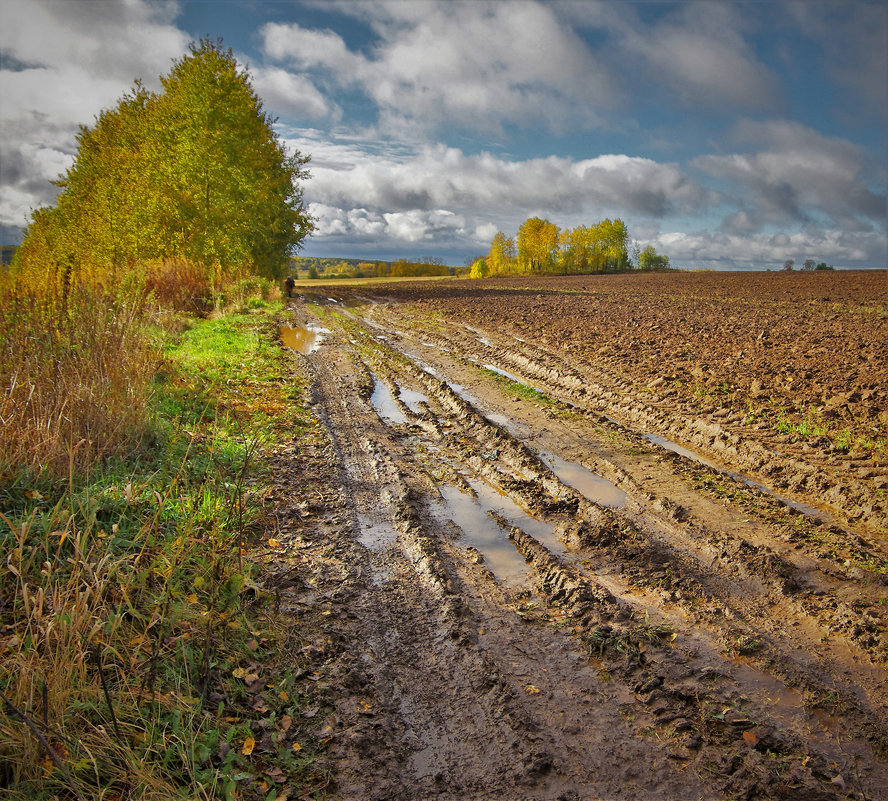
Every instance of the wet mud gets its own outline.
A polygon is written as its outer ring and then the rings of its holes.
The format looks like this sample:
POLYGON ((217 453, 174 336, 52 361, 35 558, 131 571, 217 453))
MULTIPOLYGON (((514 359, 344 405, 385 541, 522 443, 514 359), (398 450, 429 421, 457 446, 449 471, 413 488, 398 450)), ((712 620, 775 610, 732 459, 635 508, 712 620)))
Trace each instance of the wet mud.
MULTIPOLYGON (((879 799, 888 785, 888 549, 871 516, 852 520, 847 506, 812 506, 807 493, 787 498, 741 455, 772 447, 769 442, 725 439, 734 449, 703 447, 689 433, 711 424, 676 405, 669 418, 625 383, 539 347, 475 313, 451 319, 431 314, 423 298, 353 297, 337 289, 337 297, 307 297, 292 303, 283 322, 328 328, 319 350, 292 357, 312 385, 313 413, 325 432, 312 452, 281 450, 275 468, 280 490, 275 511, 288 566, 266 580, 303 628, 305 674, 326 699, 316 718, 331 797, 346 799, 879 799)), ((768 450, 771 462, 787 457, 768 450)))

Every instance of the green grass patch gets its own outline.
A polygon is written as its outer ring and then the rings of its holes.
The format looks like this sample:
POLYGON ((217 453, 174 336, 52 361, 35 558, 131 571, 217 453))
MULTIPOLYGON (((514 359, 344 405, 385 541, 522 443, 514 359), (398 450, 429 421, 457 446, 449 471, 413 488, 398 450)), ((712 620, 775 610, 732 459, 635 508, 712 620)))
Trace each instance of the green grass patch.
POLYGON ((555 407, 559 402, 540 390, 518 381, 512 379, 486 367, 476 367, 477 372, 491 379, 509 395, 516 398, 540 404, 544 406, 555 407))

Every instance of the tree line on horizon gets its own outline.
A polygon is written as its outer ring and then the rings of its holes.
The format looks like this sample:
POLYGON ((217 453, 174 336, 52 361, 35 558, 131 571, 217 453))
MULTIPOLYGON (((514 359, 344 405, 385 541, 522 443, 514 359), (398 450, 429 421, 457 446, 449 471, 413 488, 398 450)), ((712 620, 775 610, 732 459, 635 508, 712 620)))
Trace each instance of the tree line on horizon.
POLYGON ((628 227, 620 218, 606 219, 594 224, 561 229, 546 218, 530 217, 519 228, 515 238, 498 231, 494 237, 487 255, 475 260, 471 267, 470 276, 476 278, 505 273, 526 274, 581 274, 599 272, 620 272, 636 267, 643 270, 663 269, 669 266, 668 256, 658 254, 651 245, 640 251, 636 245, 630 254, 628 227))

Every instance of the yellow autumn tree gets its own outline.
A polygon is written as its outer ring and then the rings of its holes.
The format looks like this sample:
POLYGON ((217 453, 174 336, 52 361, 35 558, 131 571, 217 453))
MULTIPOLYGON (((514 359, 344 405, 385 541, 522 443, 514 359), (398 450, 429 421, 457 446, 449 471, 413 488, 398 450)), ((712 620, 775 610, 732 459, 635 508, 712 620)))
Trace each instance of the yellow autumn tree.
POLYGON ((548 220, 537 217, 532 217, 525 221, 518 230, 517 245, 517 260, 519 271, 527 273, 537 273, 550 272, 555 263, 558 243, 558 228, 548 220))
POLYGON ((287 267, 290 253, 312 231, 312 222, 303 207, 301 181, 307 177, 307 158, 298 153, 287 155, 251 85, 249 74, 240 68, 230 50, 203 39, 162 78, 163 93, 150 94, 139 83, 112 109, 101 112, 92 128, 81 128, 75 161, 58 183, 63 188, 55 207, 34 212, 13 268, 20 286, 65 288, 74 284, 97 285, 116 283, 122 271, 147 260, 180 259, 196 264, 216 278, 250 271, 278 278, 287 267))
POLYGON ((501 273, 513 271, 514 267, 516 255, 516 251, 514 239, 505 235, 502 231, 496 233, 492 241, 489 252, 485 260, 487 268, 490 273, 501 273))

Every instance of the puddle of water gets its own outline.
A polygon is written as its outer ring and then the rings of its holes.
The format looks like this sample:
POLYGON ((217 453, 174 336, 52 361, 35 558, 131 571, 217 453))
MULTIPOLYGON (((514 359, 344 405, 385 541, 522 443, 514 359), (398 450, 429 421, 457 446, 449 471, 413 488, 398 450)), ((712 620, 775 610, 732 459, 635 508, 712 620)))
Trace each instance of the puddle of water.
POLYGON ((813 507, 782 496, 763 485, 744 475, 723 468, 706 459, 698 454, 671 441, 664 437, 654 434, 644 434, 643 438, 652 443, 723 473, 741 482, 749 487, 763 492, 775 498, 787 506, 808 516, 827 520, 828 516, 825 513, 813 507))
POLYGON ((627 494, 618 488, 610 481, 598 475, 579 464, 568 461, 554 454, 546 452, 540 454, 540 458, 558 477, 561 481, 577 490, 588 499, 598 504, 614 508, 621 508, 625 506, 627 499, 627 494))
POLYGON ((446 385, 455 393, 465 400, 473 404, 477 402, 475 398, 467 392, 465 390, 464 386, 450 381, 445 381, 446 385))
POLYGON ((505 532, 488 514, 488 508, 477 499, 453 486, 444 484, 439 487, 446 506, 440 511, 452 520, 464 533, 464 539, 482 554, 486 565, 498 579, 511 586, 515 586, 524 583, 529 575, 530 569, 523 558, 517 551, 505 532))
POLYGON ((308 355, 316 351, 323 342, 323 335, 330 332, 325 328, 312 324, 293 327, 287 326, 280 326, 279 330, 281 340, 284 346, 304 355, 308 355))
POLYGON ((371 559, 372 581, 376 586, 380 586, 393 576, 393 571, 387 561, 384 552, 398 538, 398 533, 390 524, 383 522, 371 522, 369 518, 361 515, 359 519, 360 532, 357 540, 371 552, 371 559))
POLYGON ((451 485, 442 485, 440 489, 446 505, 442 512, 464 531, 464 538, 484 556, 485 563, 500 580, 513 587, 524 582, 529 574, 529 567, 508 538, 507 533, 487 512, 498 512, 509 523, 524 530, 556 554, 563 554, 567 551, 564 543, 556 536, 551 526, 533 518, 509 498, 482 481, 468 478, 468 483, 476 493, 476 498, 451 485))
POLYGON ((644 434, 642 438, 651 443, 689 459, 716 469, 714 464, 692 451, 679 445, 664 437, 656 434, 644 434))
POLYGON ((510 418, 503 414, 491 413, 484 415, 487 420, 504 429, 509 432, 512 436, 519 437, 523 436, 523 433, 517 424, 510 418))
POLYGON ((482 481, 473 479, 466 479, 469 484, 477 494, 479 502, 487 509, 498 512, 511 524, 520 528, 532 536, 554 553, 563 555, 566 551, 566 546, 556 535, 552 526, 546 523, 539 521, 532 517, 520 506, 507 496, 502 494, 494 488, 482 481))
POLYGON ((741 657, 732 657, 735 680, 744 687, 754 687, 757 700, 767 703, 769 713, 782 723, 789 725, 793 719, 804 719, 808 717, 803 696, 799 692, 758 668, 751 662, 741 657))
POLYGON ((481 363, 482 367, 521 385, 543 394, 543 390, 533 386, 524 380, 514 374, 488 363, 481 363))
POLYGON ((387 385, 380 381, 375 374, 371 374, 374 381, 374 389, 370 399, 371 403, 381 418, 395 424, 406 424, 410 421, 397 405, 387 385))
POLYGON ((420 404, 428 404, 429 400, 425 394, 405 387, 399 387, 399 398, 410 410, 416 414, 420 414, 424 411, 420 404))

